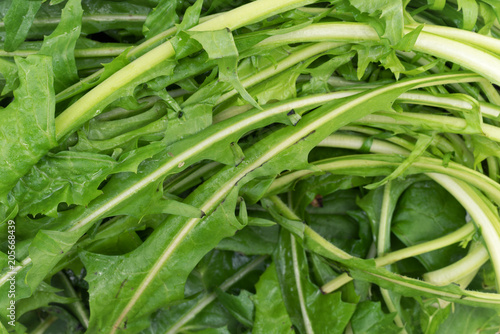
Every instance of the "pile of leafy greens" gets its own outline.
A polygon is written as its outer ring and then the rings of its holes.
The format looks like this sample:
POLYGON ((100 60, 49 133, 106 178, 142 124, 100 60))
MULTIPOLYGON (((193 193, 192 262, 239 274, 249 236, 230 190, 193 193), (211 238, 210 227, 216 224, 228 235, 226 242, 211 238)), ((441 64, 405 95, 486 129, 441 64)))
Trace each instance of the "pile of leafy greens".
POLYGON ((9 0, 0 2, 0 269, 0 333, 334 333, 427 333, 498 333, 500 326, 500 94, 500 3, 492 0, 329 0, 195 0, 9 0))

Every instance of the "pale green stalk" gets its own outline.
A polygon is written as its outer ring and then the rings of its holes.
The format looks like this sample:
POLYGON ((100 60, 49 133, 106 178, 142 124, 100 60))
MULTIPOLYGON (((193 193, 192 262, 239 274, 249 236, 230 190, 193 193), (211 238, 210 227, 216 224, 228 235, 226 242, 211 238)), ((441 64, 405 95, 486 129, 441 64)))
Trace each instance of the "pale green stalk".
MULTIPOLYGON (((322 43, 318 43, 293 53, 289 56, 259 72, 241 81, 241 84, 246 88, 253 86, 258 83, 263 81, 268 78, 287 69, 300 62, 310 58, 316 55, 343 45, 343 43, 324 42, 322 43)), ((217 100, 216 104, 219 104, 227 100, 237 94, 237 91, 234 89, 224 94, 217 100)))
MULTIPOLYGON (((414 51, 426 53, 455 63, 482 75, 496 84, 500 84, 500 57, 483 50, 451 39, 425 32, 421 32, 416 41, 413 48, 414 51)), ((380 39, 378 35, 372 27, 367 24, 359 23, 336 22, 334 23, 325 23, 313 24, 302 29, 285 34, 277 35, 260 42, 256 47, 262 47, 283 44, 288 44, 302 42, 332 41, 357 43, 369 41, 379 41, 380 39)), ((410 33, 413 29, 408 28, 404 31, 410 33)))
MULTIPOLYGON (((389 265, 405 259, 413 257, 443 248, 461 241, 468 238, 475 232, 475 228, 472 223, 468 223, 455 231, 436 239, 411 246, 395 251, 386 254, 380 257, 375 258, 374 260, 377 266, 381 267, 389 265)), ((322 286, 321 288, 323 292, 328 293, 332 292, 351 281, 353 281, 351 277, 345 273, 344 273, 322 286)))
MULTIPOLYGON (((393 113, 383 112, 379 112, 374 114, 366 116, 356 122, 357 123, 385 124, 398 125, 410 125, 423 126, 427 129, 434 128, 438 130, 444 129, 448 132, 457 133, 471 133, 472 131, 467 129, 468 124, 465 119, 454 117, 408 112, 393 113)), ((500 132, 498 127, 484 123, 480 125, 483 135, 496 142, 500 142, 500 132)))
POLYGON ((475 274, 483 264, 487 262, 490 258, 487 250, 481 242, 475 242, 471 247, 470 251, 465 257, 446 267, 430 272, 423 274, 423 279, 436 285, 446 285, 468 277, 471 273, 475 274))
MULTIPOLYGON (((107 57, 115 57, 119 55, 129 47, 127 46, 118 46, 112 47, 108 46, 104 46, 100 48, 74 49, 74 57, 77 58, 107 57)), ((39 50, 19 50, 11 52, 0 50, 0 57, 13 57, 17 56, 26 57, 34 54, 38 54, 39 50)))
POLYGON ((57 320, 57 317, 51 315, 45 319, 34 329, 29 333, 31 334, 44 334, 47 329, 57 320))
MULTIPOLYGON (((112 75, 90 91, 70 106, 57 117, 55 122, 56 132, 56 138, 59 140, 81 125, 86 121, 99 114, 106 105, 111 102, 114 93, 138 83, 137 80, 151 69, 174 57, 175 51, 170 41, 167 41, 137 59, 112 75)), ((314 2, 313 0, 258 0, 222 14, 211 20, 199 24, 191 29, 191 31, 209 31, 227 28, 233 30, 287 10, 314 2)))

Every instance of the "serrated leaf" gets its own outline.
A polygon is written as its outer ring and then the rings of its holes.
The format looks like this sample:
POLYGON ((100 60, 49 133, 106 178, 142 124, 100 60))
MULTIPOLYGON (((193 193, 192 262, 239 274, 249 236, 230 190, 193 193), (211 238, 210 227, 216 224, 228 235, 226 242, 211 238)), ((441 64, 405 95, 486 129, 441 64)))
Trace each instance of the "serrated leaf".
MULTIPOLYGON (((232 191, 231 196, 211 214, 200 220, 200 218, 187 220, 178 216, 173 217, 154 232, 153 236, 147 239, 141 248, 126 256, 126 260, 122 257, 106 257, 88 253, 83 253, 82 258, 90 274, 87 279, 90 286, 90 292, 91 316, 89 329, 96 330, 119 328, 136 331, 147 326, 147 320, 144 316, 176 299, 182 299, 184 290, 183 285, 189 273, 200 259, 224 237, 230 235, 242 227, 239 223, 231 210, 235 206, 236 192, 232 191), (102 299, 103 294, 114 301, 112 313, 104 314, 98 310, 107 309, 109 304, 102 299), (98 285, 103 275, 108 278, 106 286, 98 285), (152 263, 143 261, 144 258, 155 259, 152 263), (187 251, 190 255, 188 262, 184 256, 187 251), (128 263, 131 261, 135 264, 131 269, 128 263), (152 293, 159 298, 152 298, 152 293), (158 289, 163 290, 160 295, 158 289), (165 266, 167 259, 169 264, 165 266)), ((191 205, 204 207, 201 200, 191 195, 191 205)), ((200 189, 196 192, 202 193, 200 189)))
POLYGON ((148 39, 162 32, 171 27, 177 22, 178 24, 179 18, 176 12, 176 9, 178 1, 176 0, 161 0, 158 4, 148 15, 142 29, 144 35, 146 39, 148 39))
POLYGON ((190 33, 191 37, 197 40, 201 44, 208 54, 211 59, 217 60, 219 69, 219 77, 221 81, 230 83, 240 94, 244 99, 255 107, 261 109, 259 105, 250 95, 242 85, 238 77, 237 69, 238 59, 238 51, 234 42, 232 33, 227 29, 222 29, 222 30, 202 32, 196 32, 190 33))
POLYGON ((51 56, 54 73, 54 88, 56 92, 63 90, 64 88, 77 81, 78 77, 74 54, 75 45, 77 40, 80 36, 82 16, 83 12, 81 4, 81 0, 68 0, 62 12, 60 22, 52 34, 46 37, 40 49, 39 54, 51 56))
POLYGON ((24 314, 32 310, 35 310, 41 307, 49 306, 49 303, 69 304, 78 300, 74 298, 70 298, 57 294, 60 290, 51 286, 44 282, 42 282, 37 289, 30 298, 24 299, 16 303, 16 317, 20 317, 24 314))
POLYGON ((35 215, 39 213, 56 217, 59 203, 85 205, 102 193, 98 189, 100 184, 111 172, 117 164, 115 160, 106 155, 82 152, 63 152, 46 156, 23 177, 22 177, 10 193, 21 209, 19 214, 23 215, 30 214, 35 215))
POLYGON ((384 26, 384 32, 381 36, 388 38, 392 45, 396 43, 403 37, 404 20, 403 22, 403 2, 396 0, 387 1, 383 0, 368 1, 358 0, 349 0, 350 4, 362 12, 366 13, 370 16, 380 18, 384 26))
POLYGON ((54 123, 55 98, 54 100, 52 65, 49 57, 41 56, 30 56, 25 59, 17 58, 16 63, 18 70, 20 85, 14 92, 14 100, 0 113, 0 156, 3 163, 0 167, 0 177, 3 181, 0 185, 0 201, 5 202, 5 197, 8 191, 17 183, 18 179, 28 172, 31 167, 51 148, 56 145, 54 123), (13 142, 12 138, 16 138, 13 142))

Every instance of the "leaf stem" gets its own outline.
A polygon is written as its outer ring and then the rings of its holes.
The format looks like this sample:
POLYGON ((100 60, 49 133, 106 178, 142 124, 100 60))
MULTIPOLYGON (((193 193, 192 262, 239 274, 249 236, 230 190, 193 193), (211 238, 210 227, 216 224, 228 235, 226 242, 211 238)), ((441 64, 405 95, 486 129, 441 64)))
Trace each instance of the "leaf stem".
MULTIPOLYGON (((167 334, 173 334, 178 333, 179 330, 192 319, 207 306, 217 298, 217 294, 214 292, 208 294, 201 299, 192 307, 179 319, 164 333, 167 334)), ((235 284, 250 272, 259 266, 267 257, 267 255, 263 255, 251 261, 238 270, 235 274, 230 277, 218 287, 223 291, 225 291, 235 284)))
MULTIPOLYGON (((464 43, 422 31, 419 35, 414 45, 413 50, 435 56, 453 62, 480 74, 496 84, 500 84, 500 58, 494 54, 464 43)), ((368 41, 381 41, 375 30, 367 24, 361 23, 334 22, 332 23, 323 23, 313 24, 306 27, 289 33, 273 36, 257 44, 256 47, 274 46, 302 42, 332 41, 358 43, 368 41)), ((406 33, 412 32, 413 28, 405 28, 406 33)))
MULTIPOLYGON (((382 267, 408 258, 413 257, 439 249, 443 248, 461 241, 469 237, 475 232, 475 228, 472 223, 468 223, 455 231, 439 238, 391 252, 383 256, 375 258, 374 260, 377 266, 382 267)), ((322 291, 326 293, 331 293, 352 280, 352 279, 348 274, 343 273, 321 287, 322 291)))
POLYGON ((57 316, 51 315, 50 316, 44 319, 30 334, 44 334, 47 329, 59 318, 55 317, 57 316))
MULTIPOLYGON (((97 115, 124 90, 132 87, 140 82, 149 71, 175 55, 175 51, 170 41, 166 41, 116 72, 63 111, 55 120, 56 132, 56 138, 60 140, 88 120, 97 115)), ((232 30, 290 9, 314 2, 313 0, 257 0, 224 13, 215 18, 199 24, 190 30, 195 31, 207 31, 227 28, 232 30)))
POLYGON ((423 279, 437 285, 447 285, 467 277, 472 273, 477 273, 480 267, 489 260, 489 255, 487 249, 479 242, 472 243, 471 249, 465 257, 446 267, 430 272, 423 274, 423 279))
POLYGON ((88 328, 89 320, 89 316, 87 311, 79 297, 76 293, 71 283, 64 273, 58 271, 58 276, 64 287, 64 290, 68 297, 77 299, 79 300, 69 305, 73 312, 84 327, 84 328, 88 328))

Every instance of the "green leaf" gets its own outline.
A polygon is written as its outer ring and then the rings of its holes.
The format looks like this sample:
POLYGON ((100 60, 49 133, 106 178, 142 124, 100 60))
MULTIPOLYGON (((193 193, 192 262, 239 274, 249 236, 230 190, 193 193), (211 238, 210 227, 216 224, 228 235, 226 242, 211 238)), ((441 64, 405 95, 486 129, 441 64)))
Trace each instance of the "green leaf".
POLYGON ((294 333, 291 321, 287 313, 281 292, 276 271, 275 265, 273 262, 261 276, 258 283, 255 285, 257 293, 254 297, 255 309, 255 317, 253 329, 253 333, 257 334, 264 333, 294 333))
POLYGON ((54 115, 55 103, 54 99, 52 65, 50 57, 40 56, 30 56, 25 59, 17 58, 16 63, 18 71, 20 85, 14 92, 14 100, 0 114, 0 159, 5 162, 0 165, 0 177, 3 181, 0 185, 0 201, 5 202, 6 195, 22 176, 26 174, 35 163, 51 148, 56 145, 54 125, 54 115))
POLYGON ((102 193, 98 188, 101 183, 111 172, 117 164, 115 160, 106 155, 92 153, 63 151, 56 154, 50 154, 41 159, 39 163, 32 168, 28 174, 21 178, 11 192, 12 196, 21 209, 19 214, 23 215, 30 214, 35 215, 39 213, 57 217, 57 208, 60 203, 85 205, 102 193))
POLYGON ((473 30, 476 24, 478 16, 479 8, 478 3, 474 0, 457 0, 458 10, 462 10, 463 16, 463 24, 462 29, 469 30, 473 30))
POLYGON ((178 27, 178 31, 186 31, 198 24, 200 15, 202 8, 203 4, 203 0, 196 0, 196 1, 193 5, 186 9, 182 21, 178 27))
MULTIPOLYGON (((393 219, 392 231, 405 245, 410 246, 442 236, 451 232, 462 226, 465 222, 465 211, 455 198, 439 185, 431 181, 419 182, 411 185, 401 197, 395 211, 393 219)), ((461 256, 465 255, 465 250, 456 245, 417 256, 417 258, 425 267, 429 271, 435 270, 450 264, 460 259, 461 256)))
POLYGON ((146 39, 148 39, 174 26, 174 24, 179 22, 179 18, 176 12, 176 9, 178 1, 176 0, 161 0, 156 7, 151 10, 147 17, 142 29, 144 35, 146 39))
POLYGON ((282 229, 280 236, 279 246, 274 260, 275 262, 282 293, 285 305, 291 320, 295 327, 302 333, 343 333, 349 319, 354 312, 355 305, 346 303, 341 300, 340 293, 325 295, 309 279, 307 263, 304 250, 289 231, 282 229), (330 317, 323 317, 327 311, 330 317))
POLYGON ((393 321, 396 314, 386 314, 382 311, 380 302, 365 301, 358 304, 354 313, 351 319, 351 325, 354 334, 397 334, 401 332, 401 328, 397 327, 393 321))
POLYGON ((367 13, 369 15, 380 19, 384 27, 384 31, 381 36, 389 39, 390 43, 393 44, 397 43, 403 36, 404 21, 403 20, 403 2, 398 0, 392 0, 388 1, 384 0, 367 1, 359 0, 349 0, 350 4, 363 13, 367 13))
POLYGON ((5 81, 5 85, 4 85, 0 95, 4 95, 9 93, 15 89, 16 89, 19 83, 16 64, 10 61, 4 59, 0 59, 0 72, 3 77, 5 81))
POLYGON ((258 109, 262 109, 246 90, 239 81, 237 69, 238 59, 238 51, 234 42, 233 35, 229 29, 221 29, 223 30, 190 33, 190 36, 196 40, 201 44, 208 54, 210 59, 217 60, 219 69, 219 77, 221 81, 230 83, 240 94, 244 99, 258 109))
POLYGON ((443 322, 436 333, 448 334, 460 332, 468 333, 495 334, 500 326, 500 315, 499 311, 477 307, 473 307, 462 305, 454 305, 454 306, 449 315, 443 322))
POLYGON ((4 19, 6 35, 5 43, 4 47, 6 51, 15 51, 25 39, 32 24, 34 18, 42 3, 42 0, 24 1, 19 1, 13 0, 6 15, 5 15, 4 19))
POLYGON ((370 189, 374 189, 387 183, 388 182, 397 178, 404 174, 405 171, 421 156, 422 156, 434 139, 434 136, 420 135, 419 136, 414 148, 410 154, 391 174, 380 181, 376 182, 376 183, 365 186, 365 188, 370 189))
POLYGON ((275 245, 278 239, 278 227, 277 225, 269 227, 251 226, 252 222, 251 216, 248 225, 233 236, 224 239, 217 245, 217 249, 235 251, 246 255, 261 254, 270 254, 274 251, 275 245))
POLYGON ((69 304, 77 300, 74 298, 70 298, 57 294, 60 290, 51 286, 44 282, 42 282, 37 289, 30 298, 24 299, 16 303, 16 317, 19 318, 24 314, 32 310, 35 310, 42 307, 49 306, 49 303, 69 304))
POLYGON ((83 12, 81 4, 81 0, 68 0, 61 14, 61 20, 57 27, 52 34, 46 37, 40 50, 39 54, 51 56, 53 65, 54 75, 54 88, 57 93, 78 80, 77 70, 74 55, 74 51, 77 40, 80 36, 82 16, 83 12))
MULTIPOLYGON (((184 290, 183 286, 189 273, 200 259, 223 238, 232 234, 241 227, 232 210, 236 201, 235 191, 212 213, 202 219, 187 219, 177 216, 170 217, 169 221, 159 227, 150 238, 148 238, 141 248, 125 256, 108 257, 89 253, 82 253, 81 257, 90 274, 86 277, 90 287, 90 300, 91 314, 89 330, 101 330, 110 329, 114 326, 136 331, 148 327, 148 321, 145 317, 158 308, 165 305, 174 300, 182 299, 184 290), (104 310, 109 310, 109 303, 101 296, 105 296, 114 302, 111 315, 104 310), (107 277, 108 284, 104 286, 99 284, 102 276, 107 277), (144 262, 144 258, 155 259, 152 263, 150 261, 144 262), (189 262, 185 257, 185 253, 189 253, 189 262)), ((188 201, 190 205, 203 207, 203 199, 193 194, 188 201)), ((210 199, 211 192, 198 188, 197 193, 203 194, 210 199)), ((201 188, 209 188, 210 184, 201 188)))
POLYGON ((228 311, 231 314, 241 323, 250 329, 253 325, 254 311, 254 304, 252 300, 252 294, 245 290, 241 291, 239 295, 235 296, 221 291, 222 290, 216 290, 218 299, 228 311))
POLYGON ((421 306, 420 321, 422 328, 425 332, 430 334, 439 333, 438 330, 441 326, 444 321, 450 316, 451 309, 455 307, 463 307, 460 305, 453 305, 449 304, 445 306, 443 306, 439 303, 439 299, 429 299, 421 302, 421 306))

